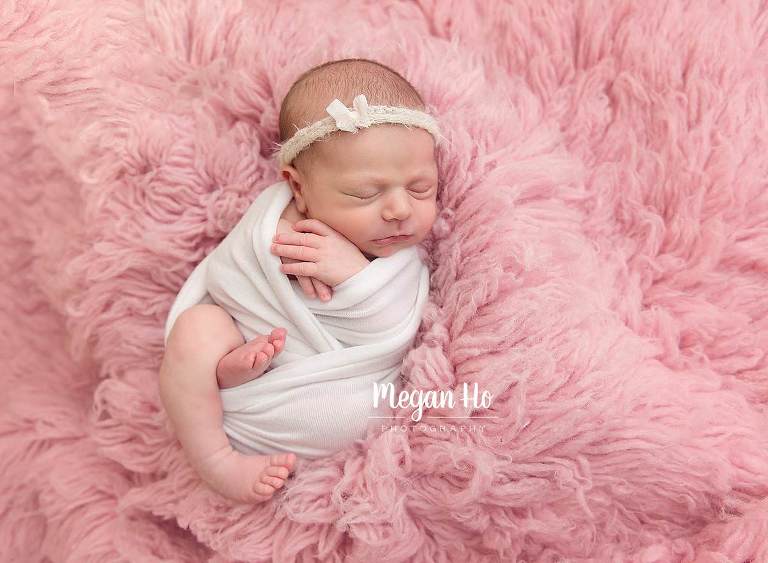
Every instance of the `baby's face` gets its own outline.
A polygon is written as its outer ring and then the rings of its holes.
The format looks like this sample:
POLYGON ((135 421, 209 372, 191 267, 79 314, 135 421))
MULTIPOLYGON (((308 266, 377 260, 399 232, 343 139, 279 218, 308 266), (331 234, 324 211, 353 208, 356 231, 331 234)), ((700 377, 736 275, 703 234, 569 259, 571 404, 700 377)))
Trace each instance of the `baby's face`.
POLYGON ((343 235, 369 257, 387 257, 404 248, 420 243, 430 231, 437 214, 436 196, 438 189, 438 177, 433 137, 426 131, 415 127, 410 129, 397 125, 379 125, 360 129, 355 134, 343 132, 313 145, 317 158, 307 176, 303 177, 295 168, 288 167, 295 182, 291 182, 298 209, 308 217, 322 221, 343 235), (396 240, 384 241, 379 239, 405 234, 409 236, 396 240))

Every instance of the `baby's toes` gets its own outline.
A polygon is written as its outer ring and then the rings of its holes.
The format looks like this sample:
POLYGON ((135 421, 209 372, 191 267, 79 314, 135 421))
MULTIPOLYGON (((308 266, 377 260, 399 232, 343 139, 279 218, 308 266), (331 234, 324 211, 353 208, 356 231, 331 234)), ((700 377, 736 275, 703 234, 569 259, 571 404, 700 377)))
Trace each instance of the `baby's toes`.
POLYGON ((253 484, 253 491, 257 494, 269 498, 275 493, 276 487, 273 486, 260 480, 253 484))
POLYGON ((284 466, 291 470, 296 460, 296 454, 288 453, 286 454, 274 454, 270 456, 270 465, 284 466))
POLYGON ((264 357, 268 359, 274 356, 275 350, 273 344, 269 343, 265 343, 259 353, 259 355, 263 355, 264 357))
POLYGON ((269 466, 265 469, 265 473, 270 476, 277 477, 283 479, 287 479, 290 473, 289 469, 284 466, 269 466))
POLYGON ((266 342, 266 337, 260 335, 255 338, 242 347, 241 355, 243 363, 248 362, 251 367, 257 359, 258 354, 262 349, 264 342, 266 342))
POLYGON ((261 479, 262 483, 270 485, 276 489, 280 488, 285 484, 285 480, 278 477, 271 476, 267 475, 262 475, 261 479))
POLYGON ((260 348, 252 350, 250 357, 252 367, 256 368, 262 366, 264 362, 268 360, 272 357, 274 348, 271 344, 263 343, 260 348))
POLYGON ((252 340, 248 341, 247 345, 252 348, 257 349, 259 349, 259 343, 263 343, 268 341, 268 337, 265 335, 256 335, 252 340))
POLYGON ((283 332, 277 333, 274 330, 270 336, 270 340, 275 350, 276 354, 280 352, 284 348, 285 342, 285 338, 286 334, 283 328, 283 332))

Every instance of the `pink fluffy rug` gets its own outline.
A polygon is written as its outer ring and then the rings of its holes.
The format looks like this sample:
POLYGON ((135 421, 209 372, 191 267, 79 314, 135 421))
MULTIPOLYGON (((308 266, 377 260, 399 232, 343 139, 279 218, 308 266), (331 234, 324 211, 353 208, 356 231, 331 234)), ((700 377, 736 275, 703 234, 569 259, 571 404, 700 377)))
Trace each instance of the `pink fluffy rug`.
MULTIPOLYGON (((291 561, 768 562, 768 222, 768 7, 764 2, 484 1, 357 2, 229 1, 4 0, 0 8, 0 273, 2 410, 0 414, 0 561, 291 561), (202 486, 186 462, 160 405, 157 386, 164 318, 185 277, 233 226, 255 195, 278 178, 270 161, 281 98, 299 73, 325 60, 356 56, 376 59, 403 71, 438 114, 449 143, 440 157, 442 212, 426 245, 433 285, 423 324, 403 367, 410 389, 450 389, 474 382, 495 394, 483 432, 443 432, 417 424, 385 430, 328 459, 303 464, 272 504, 234 507, 202 486)), ((424 414, 470 416, 462 406, 424 414)))

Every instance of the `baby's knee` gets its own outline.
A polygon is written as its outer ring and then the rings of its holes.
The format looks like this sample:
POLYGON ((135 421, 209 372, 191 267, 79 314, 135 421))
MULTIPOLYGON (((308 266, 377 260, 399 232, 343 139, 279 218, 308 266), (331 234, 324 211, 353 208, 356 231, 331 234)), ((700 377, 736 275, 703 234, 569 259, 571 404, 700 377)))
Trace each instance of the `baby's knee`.
POLYGON ((207 324, 227 321, 231 321, 231 316, 221 307, 214 304, 202 303, 190 307, 183 311, 178 317, 174 327, 181 322, 192 325, 209 325, 207 324))
POLYGON ((235 326, 232 318, 226 311, 217 305, 209 304, 198 304, 187 309, 181 313, 174 323, 168 338, 166 348, 182 353, 194 353, 211 346, 214 341, 219 341, 223 338, 229 340, 233 339, 235 334, 239 336, 239 332, 235 326))

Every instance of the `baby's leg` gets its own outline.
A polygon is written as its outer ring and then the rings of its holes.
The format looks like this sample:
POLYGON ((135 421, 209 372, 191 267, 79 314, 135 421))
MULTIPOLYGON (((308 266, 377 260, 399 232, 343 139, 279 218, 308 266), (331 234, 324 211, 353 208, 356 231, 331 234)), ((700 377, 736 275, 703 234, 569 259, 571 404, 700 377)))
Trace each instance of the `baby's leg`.
POLYGON ((270 455, 244 456, 233 449, 223 429, 223 413, 216 376, 217 364, 222 357, 243 343, 243 338, 228 313, 214 305, 203 304, 188 309, 177 319, 169 336, 160 372, 160 396, 179 440, 191 464, 209 486, 230 499, 245 502, 257 502, 269 499, 277 488, 282 486, 293 468, 296 457, 293 453, 270 455))

